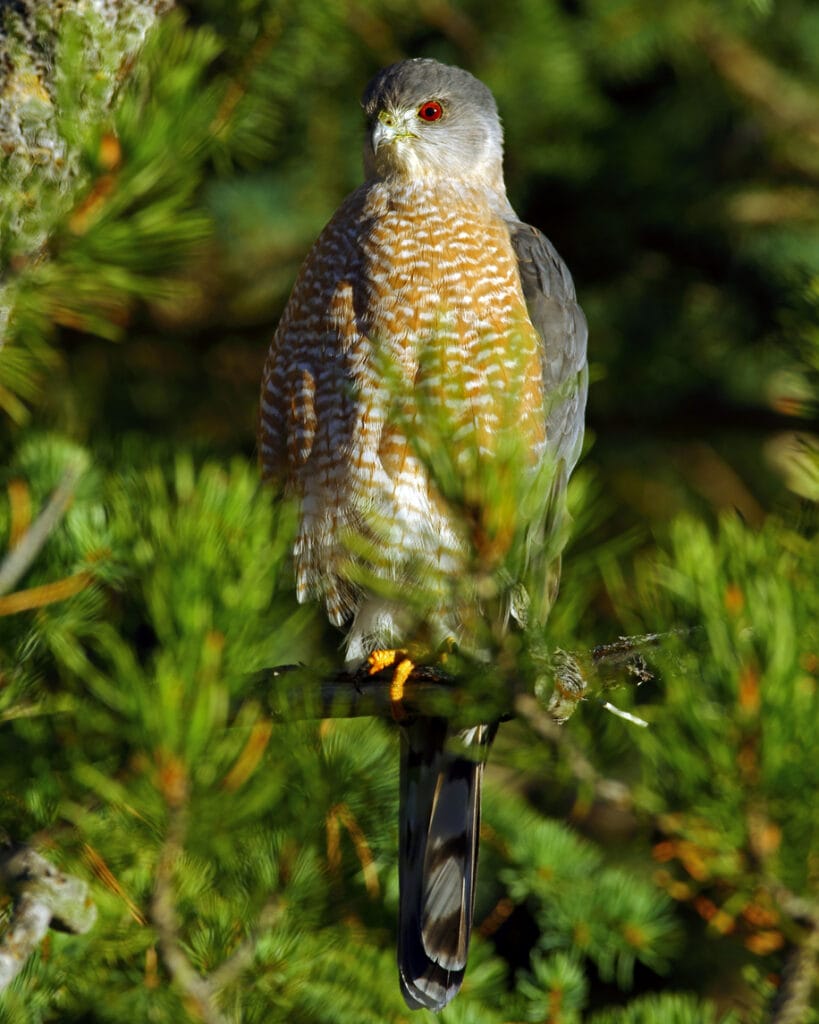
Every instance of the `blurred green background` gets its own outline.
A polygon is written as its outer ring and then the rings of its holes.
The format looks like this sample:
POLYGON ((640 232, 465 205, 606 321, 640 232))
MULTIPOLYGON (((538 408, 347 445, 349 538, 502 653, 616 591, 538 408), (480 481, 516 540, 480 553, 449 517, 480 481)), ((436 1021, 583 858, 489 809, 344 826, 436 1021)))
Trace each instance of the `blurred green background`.
POLYGON ((589 706, 565 727, 571 739, 545 742, 530 721, 502 729, 491 768, 475 966, 445 1020, 652 1021, 813 1021, 819 867, 816 814, 819 437, 819 6, 806 0, 675 0, 516 0, 506 3, 370 0, 205 0, 178 5, 142 0, 16 1, 0 5, 0 452, 0 544, 13 550, 70 464, 83 471, 69 513, 0 604, 0 821, 15 839, 43 842, 78 873, 88 873, 91 846, 120 880, 120 890, 98 883, 104 921, 90 940, 66 940, 22 980, 3 1020, 124 1020, 128 999, 149 1019, 203 1019, 157 956, 150 904, 176 811, 167 765, 182 773, 194 808, 188 859, 177 873, 184 949, 204 977, 250 933, 269 890, 288 901, 256 946, 253 987, 226 982, 219 1007, 227 1020, 405 1020, 392 974, 396 753, 393 732, 379 727, 274 727, 258 678, 265 666, 307 658, 331 669, 340 638, 315 612, 292 607, 286 518, 256 486, 255 419, 262 360, 299 265, 324 223, 361 178, 361 91, 377 68, 411 55, 464 65, 493 89, 505 125, 507 190, 520 216, 549 235, 571 269, 591 329, 588 446, 571 493, 576 525, 549 640, 582 651, 626 633, 699 626, 698 642, 671 645, 650 687, 622 687, 615 698, 652 722, 642 731, 589 706), (225 799, 224 776, 237 757, 253 793, 225 799), (73 962, 86 955, 95 966, 91 981, 73 962), (124 890, 139 914, 122 914, 124 890))

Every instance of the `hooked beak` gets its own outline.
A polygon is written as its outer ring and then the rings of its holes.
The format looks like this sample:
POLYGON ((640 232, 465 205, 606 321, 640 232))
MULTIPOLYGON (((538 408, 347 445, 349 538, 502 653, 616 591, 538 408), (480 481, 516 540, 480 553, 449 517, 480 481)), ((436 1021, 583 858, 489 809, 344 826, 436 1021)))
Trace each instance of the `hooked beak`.
POLYGON ((391 111, 382 110, 378 115, 372 130, 371 136, 373 151, 377 153, 380 147, 393 144, 396 142, 418 137, 411 129, 410 116, 397 114, 391 111))

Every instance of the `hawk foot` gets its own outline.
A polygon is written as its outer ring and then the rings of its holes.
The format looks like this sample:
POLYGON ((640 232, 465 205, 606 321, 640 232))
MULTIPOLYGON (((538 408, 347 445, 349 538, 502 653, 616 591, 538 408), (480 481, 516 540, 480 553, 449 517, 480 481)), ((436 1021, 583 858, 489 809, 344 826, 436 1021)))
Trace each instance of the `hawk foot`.
POLYGON ((387 650, 379 649, 371 653, 368 658, 369 674, 374 675, 386 668, 395 665, 389 691, 392 716, 394 720, 400 722, 408 716, 403 706, 404 688, 407 680, 415 667, 415 663, 407 656, 406 652, 399 650, 387 650))

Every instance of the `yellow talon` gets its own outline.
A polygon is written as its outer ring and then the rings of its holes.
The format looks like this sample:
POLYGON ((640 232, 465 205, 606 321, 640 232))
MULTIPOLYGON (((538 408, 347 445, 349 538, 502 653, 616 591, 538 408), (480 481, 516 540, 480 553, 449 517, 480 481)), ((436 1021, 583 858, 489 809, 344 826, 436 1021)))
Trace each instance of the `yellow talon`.
POLYGON ((399 721, 407 717, 402 705, 405 685, 416 665, 402 650, 376 650, 369 655, 368 660, 369 674, 374 675, 386 668, 395 665, 389 691, 392 715, 395 720, 399 721))
POLYGON ((374 675, 386 668, 394 664, 402 652, 397 650, 383 650, 379 649, 372 652, 368 658, 369 674, 374 675))

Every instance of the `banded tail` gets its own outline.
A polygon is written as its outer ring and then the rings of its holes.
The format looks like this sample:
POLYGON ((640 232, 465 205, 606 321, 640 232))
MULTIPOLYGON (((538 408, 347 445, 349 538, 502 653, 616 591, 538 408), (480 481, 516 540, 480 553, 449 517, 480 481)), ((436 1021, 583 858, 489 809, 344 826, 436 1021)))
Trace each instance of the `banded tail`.
POLYGON ((400 786, 398 967, 402 994, 410 1009, 441 1010, 460 989, 465 970, 472 923, 479 839, 482 770, 496 726, 482 725, 453 736, 445 718, 420 718, 402 730, 400 786), (460 745, 460 750, 448 749, 448 741, 460 745))

